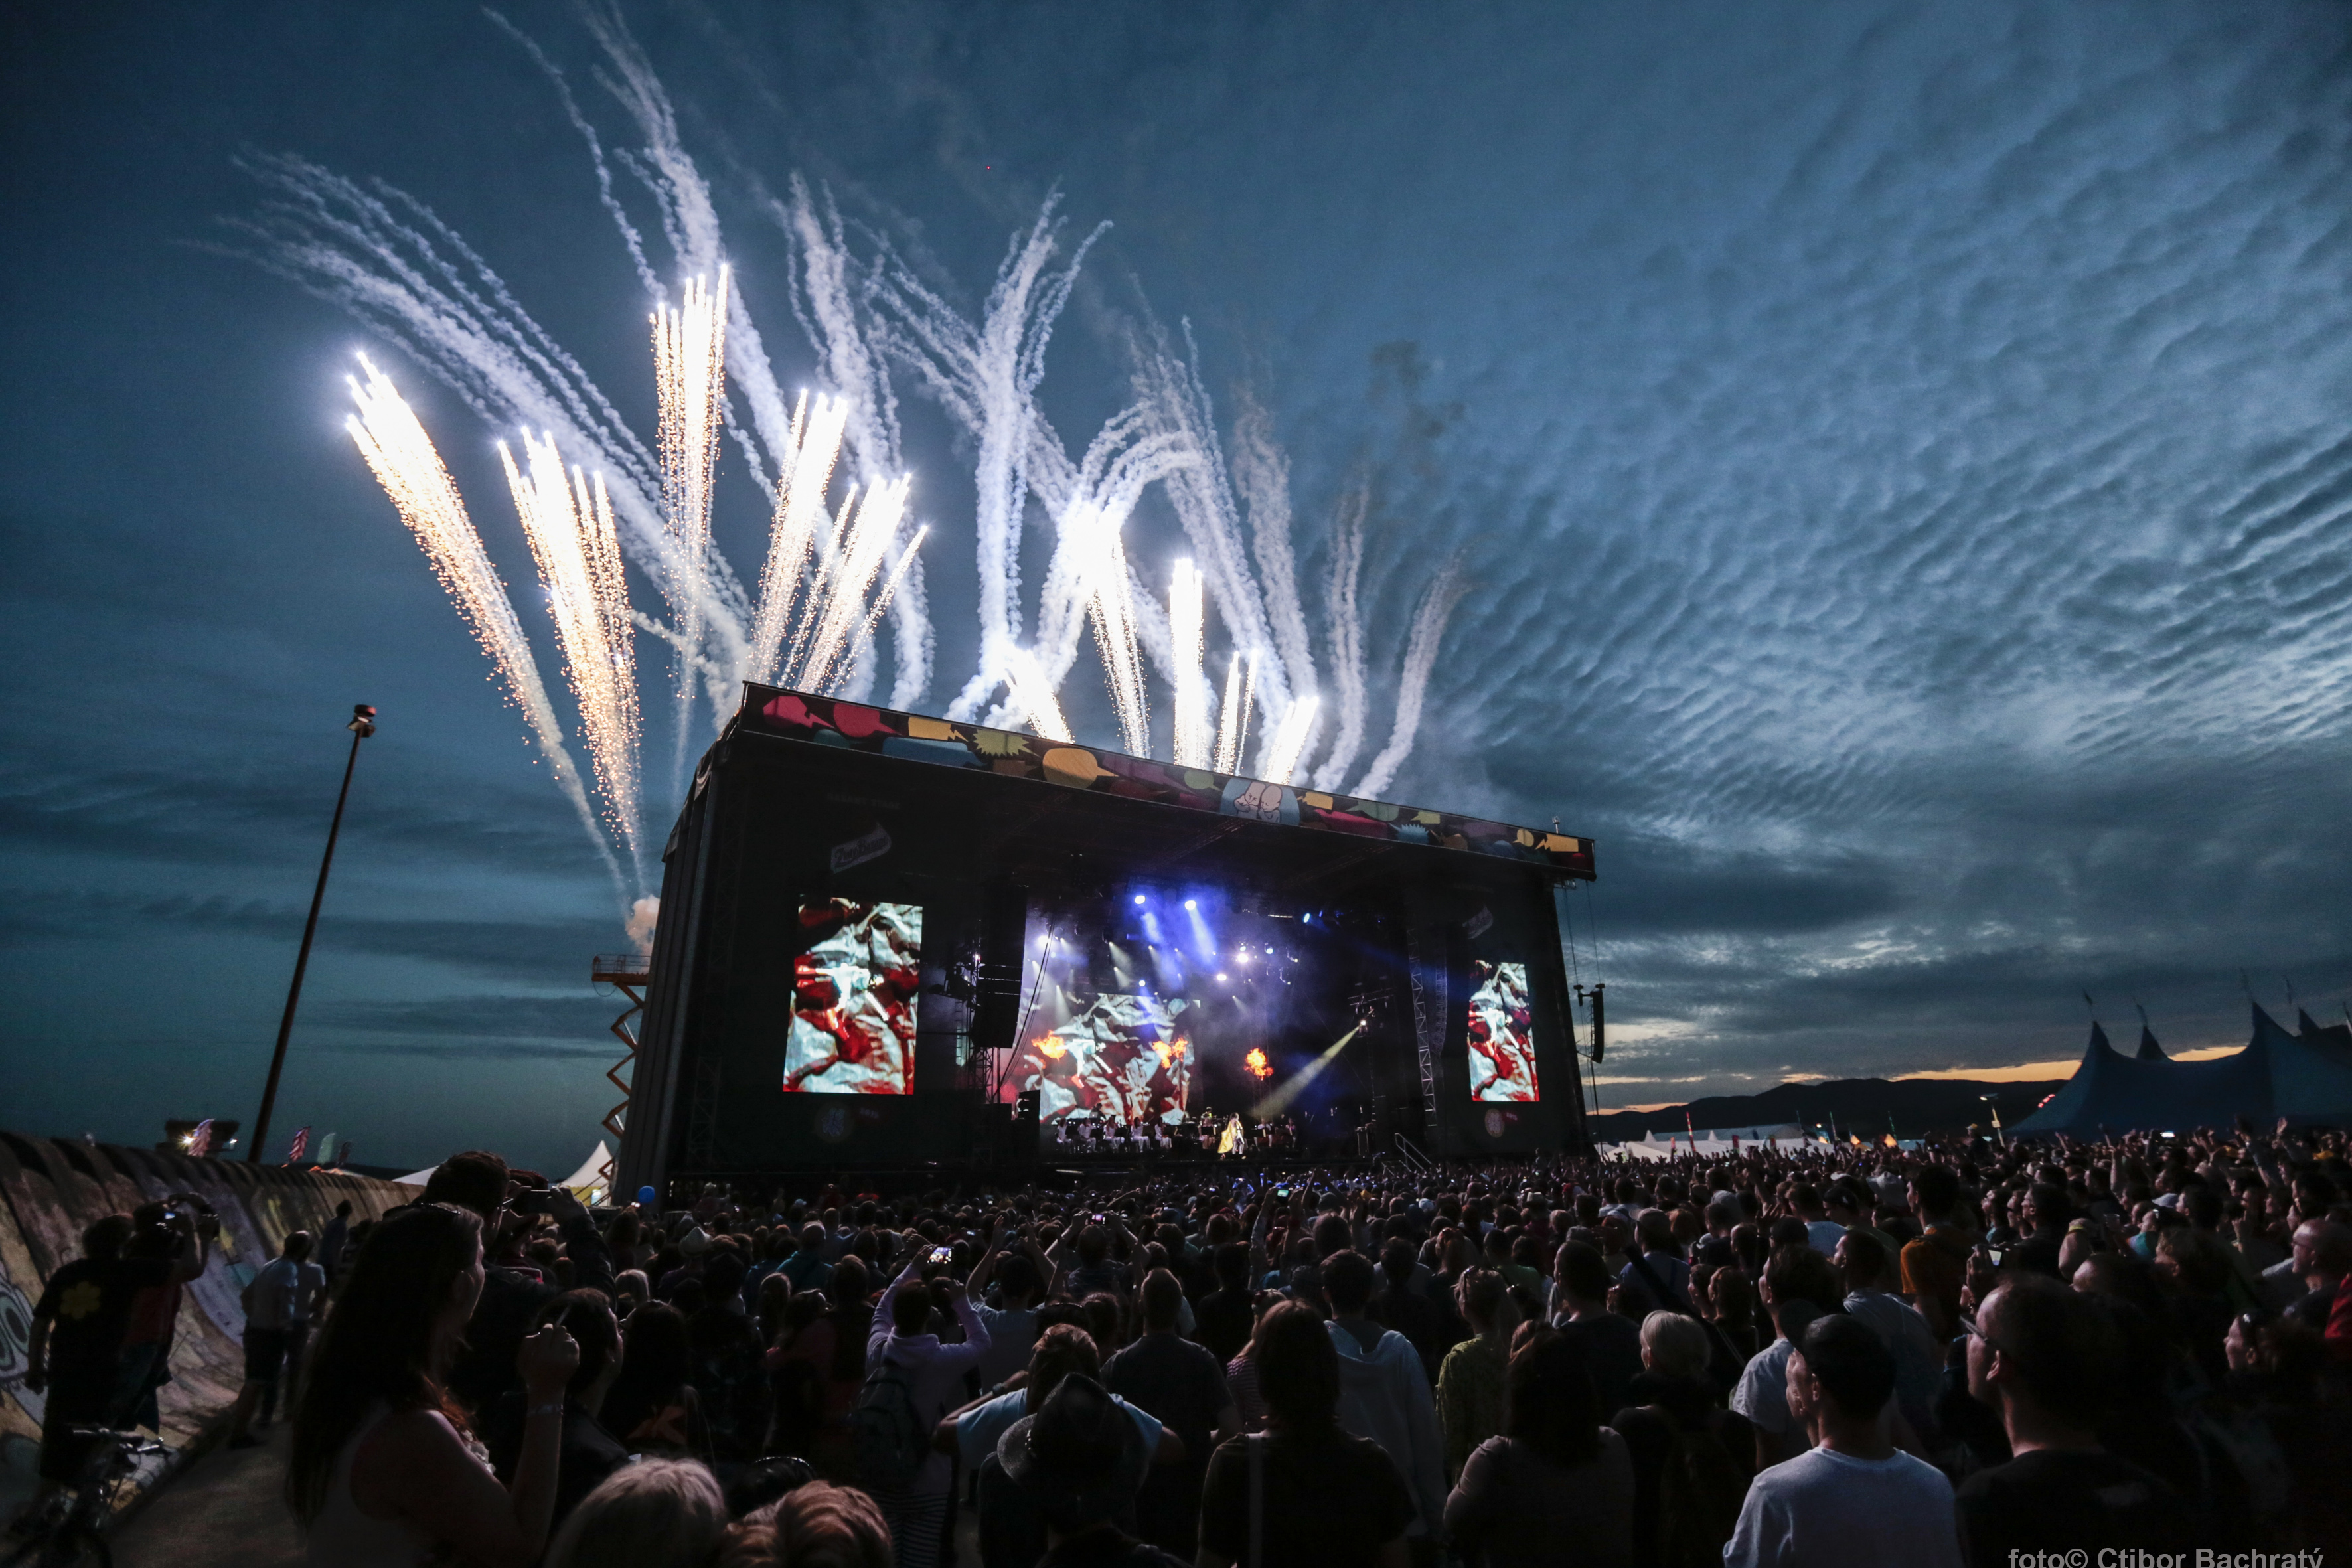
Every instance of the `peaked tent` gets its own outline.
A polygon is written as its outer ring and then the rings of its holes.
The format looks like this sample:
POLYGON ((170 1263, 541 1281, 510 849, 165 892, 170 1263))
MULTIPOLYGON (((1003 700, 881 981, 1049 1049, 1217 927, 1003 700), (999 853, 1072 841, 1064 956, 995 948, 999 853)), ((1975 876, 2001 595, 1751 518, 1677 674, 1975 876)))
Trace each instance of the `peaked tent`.
POLYGON ((2211 1061, 2180 1062, 2158 1056, 2128 1058, 2115 1050, 2096 1023, 2077 1073, 2046 1105, 2010 1131, 2015 1136, 2060 1134, 2096 1138, 2102 1131, 2168 1131, 2225 1125, 2241 1113, 2263 1125, 2282 1114, 2293 1121, 2352 1124, 2352 1050, 2338 1051, 2329 1044, 2289 1034, 2256 1004, 2247 1047, 2211 1061))
POLYGON ((2143 1061, 2165 1061, 2169 1059, 2163 1051, 2151 1028, 2144 1022, 2142 1031, 2136 1054, 2136 1059, 2143 1061))

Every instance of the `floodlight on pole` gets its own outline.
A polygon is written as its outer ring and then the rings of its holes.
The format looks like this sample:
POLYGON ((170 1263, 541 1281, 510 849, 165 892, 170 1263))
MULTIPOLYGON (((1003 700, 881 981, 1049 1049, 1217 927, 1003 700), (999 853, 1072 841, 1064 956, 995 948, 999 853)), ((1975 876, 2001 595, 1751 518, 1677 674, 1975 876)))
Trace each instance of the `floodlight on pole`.
POLYGON ((376 710, 373 705, 356 704, 347 726, 353 737, 278 1037, 261 1104, 247 1157, 248 1163, 260 1162, 305 974, 360 743, 374 733, 376 710))

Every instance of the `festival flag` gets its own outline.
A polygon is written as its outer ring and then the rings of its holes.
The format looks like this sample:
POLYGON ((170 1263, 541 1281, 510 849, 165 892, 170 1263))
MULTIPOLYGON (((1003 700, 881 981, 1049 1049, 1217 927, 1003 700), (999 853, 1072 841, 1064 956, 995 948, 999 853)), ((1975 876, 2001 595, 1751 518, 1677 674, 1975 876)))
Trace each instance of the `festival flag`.
POLYGON ((306 1124, 298 1130, 293 1137, 286 1164, 291 1166, 299 1163, 302 1159, 308 1148, 310 1128, 306 1124))
POLYGON ((200 1121, 189 1136, 184 1151, 191 1157, 206 1157, 210 1154, 214 1123, 212 1119, 206 1118, 200 1121))
POLYGON ((339 1170, 345 1168, 352 1147, 352 1142, 346 1138, 341 1144, 336 1151, 332 1164, 330 1168, 339 1170))

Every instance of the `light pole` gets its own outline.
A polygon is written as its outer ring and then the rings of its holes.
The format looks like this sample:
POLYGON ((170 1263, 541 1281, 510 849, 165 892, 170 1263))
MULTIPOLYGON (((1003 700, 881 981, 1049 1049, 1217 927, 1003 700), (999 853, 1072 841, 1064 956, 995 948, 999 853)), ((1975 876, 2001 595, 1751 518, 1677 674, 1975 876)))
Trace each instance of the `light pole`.
POLYGON ((288 996, 259 1110, 248 1147, 247 1163, 260 1163, 300 993, 360 742, 373 734, 376 710, 372 705, 356 704, 347 727, 353 737, 288 996))

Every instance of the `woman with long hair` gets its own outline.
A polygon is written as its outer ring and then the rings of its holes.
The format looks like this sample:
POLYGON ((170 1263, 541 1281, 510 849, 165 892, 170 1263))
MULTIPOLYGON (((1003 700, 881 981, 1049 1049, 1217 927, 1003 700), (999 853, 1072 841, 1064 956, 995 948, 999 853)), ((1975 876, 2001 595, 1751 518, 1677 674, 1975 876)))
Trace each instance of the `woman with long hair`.
POLYGON ((1512 1333, 1521 1320, 1501 1274, 1491 1269, 1471 1268, 1461 1274, 1454 1291, 1458 1313, 1472 1330, 1472 1336, 1451 1348, 1443 1358, 1433 1391, 1437 1415, 1444 1437, 1447 1480, 1457 1482, 1473 1450, 1501 1430, 1505 1380, 1512 1333))
POLYGON ((566 1330, 551 1323, 524 1340, 517 1360, 527 1399, 524 1435, 511 1488, 501 1487, 443 1383, 481 1290, 484 1274, 479 1218, 454 1206, 428 1203, 394 1213, 377 1226, 351 1268, 348 1282, 321 1335, 295 1417, 285 1495, 306 1536, 306 1563, 315 1568, 404 1568, 436 1553, 486 1568, 527 1568, 545 1547, 556 1493, 565 1387, 579 1363, 579 1347, 566 1330))
POLYGON ((1457 1551, 1473 1562, 1482 1551, 1489 1568, 1574 1564, 1619 1568, 1632 1561, 1634 1476, 1627 1444, 1618 1433, 1602 1426, 1599 1399, 1580 1343, 1557 1332, 1536 1335, 1512 1356, 1506 1376, 1502 1435, 1486 1440, 1472 1454, 1444 1508, 1444 1523, 1457 1551))
POLYGON ((599 1418, 607 1432, 633 1452, 669 1458, 708 1458, 711 1447, 698 1396, 691 1381, 693 1356, 688 1320, 676 1307, 656 1300, 633 1312, 622 1331, 621 1370, 600 1406, 599 1418))

